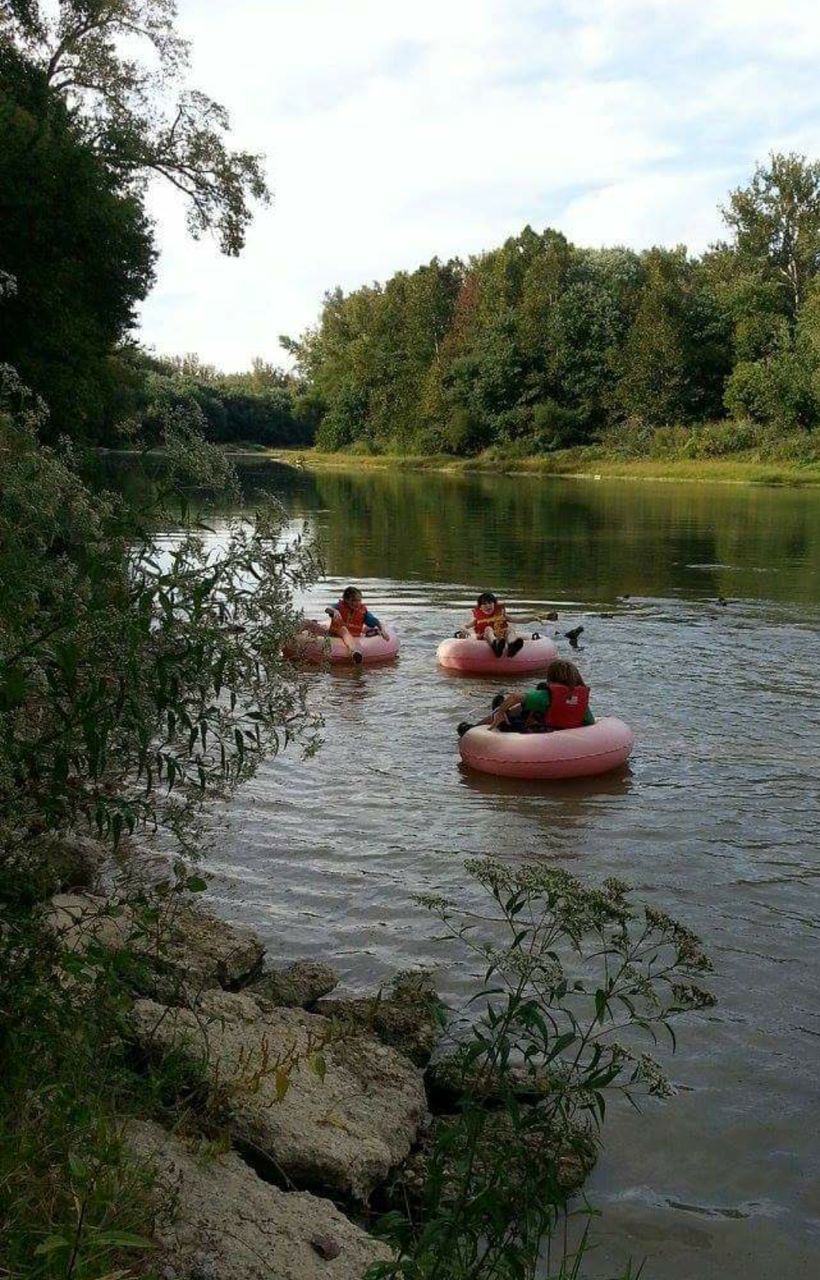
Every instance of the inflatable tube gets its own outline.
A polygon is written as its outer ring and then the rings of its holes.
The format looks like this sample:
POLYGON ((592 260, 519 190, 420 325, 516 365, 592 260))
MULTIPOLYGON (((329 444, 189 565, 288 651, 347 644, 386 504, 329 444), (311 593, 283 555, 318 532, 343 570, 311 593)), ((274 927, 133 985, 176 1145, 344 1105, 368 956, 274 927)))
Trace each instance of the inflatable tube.
POLYGON ((624 764, 634 747, 634 733, 624 722, 614 717, 606 717, 589 726, 538 734, 506 733, 492 730, 487 726, 478 726, 465 733, 459 744, 462 759, 469 767, 485 773, 518 778, 553 779, 592 776, 608 772, 624 764))
POLYGON ((443 641, 438 647, 436 656, 439 664, 447 670, 478 675, 524 675, 543 671, 559 654, 553 641, 543 637, 536 640, 527 637, 520 651, 512 658, 505 653, 500 658, 495 656, 486 641, 469 636, 465 638, 453 638, 443 641))
MULTIPOLYGON (((295 661, 319 664, 328 661, 333 664, 342 663, 352 663, 352 658, 345 644, 338 638, 327 635, 327 639, 301 632, 285 650, 285 656, 295 661)), ((362 653, 363 664, 373 664, 390 661, 396 657, 399 649, 398 637, 392 629, 386 628, 388 636, 386 641, 379 635, 354 637, 362 653)), ((323 624, 323 630, 328 631, 327 625, 323 624)))

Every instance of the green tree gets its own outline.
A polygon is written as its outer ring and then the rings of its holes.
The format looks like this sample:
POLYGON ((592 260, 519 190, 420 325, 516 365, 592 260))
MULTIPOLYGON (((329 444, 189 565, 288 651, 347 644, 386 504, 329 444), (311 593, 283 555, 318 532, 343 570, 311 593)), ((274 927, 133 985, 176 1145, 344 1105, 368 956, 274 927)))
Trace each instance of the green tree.
POLYGON ((49 90, 44 73, 34 68, 0 40, 0 267, 16 279, 16 294, 0 306, 0 358, 15 365, 23 377, 52 407, 47 430, 78 434, 98 431, 116 396, 119 371, 110 353, 133 325, 136 304, 144 298, 153 278, 154 254, 149 223, 138 197, 123 188, 115 174, 87 145, 84 132, 61 98, 49 90))
POLYGON ((723 387, 731 362, 730 329, 728 319, 706 279, 702 277, 682 246, 674 251, 653 249, 643 256, 645 279, 634 320, 619 357, 619 378, 614 401, 623 414, 655 426, 699 420, 721 412, 723 387))
POLYGON ((0 38, 19 49, 43 74, 50 90, 64 100, 85 138, 111 169, 140 195, 150 174, 160 175, 186 196, 189 226, 195 236, 214 230, 225 254, 240 253, 254 202, 270 199, 259 156, 230 149, 227 143, 229 119, 225 109, 201 92, 185 88, 183 82, 189 59, 189 44, 175 30, 176 6, 173 0, 59 0, 56 16, 35 0, 0 10, 0 38))
POLYGON ((734 235, 734 244, 739 264, 778 284, 782 292, 785 311, 793 326, 810 283, 820 269, 820 163, 811 163, 802 155, 773 153, 768 164, 758 166, 749 186, 733 191, 723 212, 724 219, 734 235))

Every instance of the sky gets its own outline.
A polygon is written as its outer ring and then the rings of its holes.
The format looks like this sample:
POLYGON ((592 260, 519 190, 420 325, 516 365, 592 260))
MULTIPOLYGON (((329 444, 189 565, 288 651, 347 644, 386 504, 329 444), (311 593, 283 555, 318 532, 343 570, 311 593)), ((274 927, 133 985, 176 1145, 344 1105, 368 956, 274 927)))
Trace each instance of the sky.
POLYGON ((157 282, 142 310, 139 338, 160 354, 195 354, 229 371, 248 368, 254 356, 287 365, 278 335, 296 336, 318 319, 324 293, 338 285, 347 291, 432 259, 475 254, 530 226, 559 228, 576 244, 685 245, 697 253, 723 234, 718 205, 774 150, 795 150, 820 159, 820 4, 815 0, 231 0, 178 0, 180 31, 193 42, 190 81, 229 109, 234 146, 263 153, 274 203, 257 212, 240 259, 223 257, 213 239, 194 242, 186 233, 184 204, 168 186, 154 185, 148 198, 160 249, 157 282))

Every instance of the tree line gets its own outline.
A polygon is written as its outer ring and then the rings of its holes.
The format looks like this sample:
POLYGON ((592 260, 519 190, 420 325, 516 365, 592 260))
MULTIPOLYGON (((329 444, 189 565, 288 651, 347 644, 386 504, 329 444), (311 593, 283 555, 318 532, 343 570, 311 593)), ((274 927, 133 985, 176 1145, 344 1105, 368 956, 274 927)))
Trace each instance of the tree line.
POLYGON ((697 258, 683 248, 581 248, 552 228, 539 233, 529 226, 499 247, 466 260, 438 261, 345 294, 339 288, 327 294, 318 323, 297 340, 282 338, 315 400, 320 448, 472 454, 492 446, 534 453, 603 438, 615 441, 632 427, 697 426, 724 418, 754 423, 785 433, 809 431, 820 419, 820 165, 795 154, 775 154, 755 171, 749 186, 732 191, 722 212, 729 236, 697 258))

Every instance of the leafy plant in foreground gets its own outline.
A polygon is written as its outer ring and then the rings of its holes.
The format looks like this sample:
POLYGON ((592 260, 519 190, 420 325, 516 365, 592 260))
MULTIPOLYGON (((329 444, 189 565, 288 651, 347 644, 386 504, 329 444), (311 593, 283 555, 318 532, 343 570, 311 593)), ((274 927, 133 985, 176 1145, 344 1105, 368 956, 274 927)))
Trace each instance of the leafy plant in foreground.
POLYGON ((482 968, 483 985, 470 1003, 481 1010, 462 1030, 448 1069, 460 1097, 456 1114, 439 1120, 420 1201, 410 1213, 388 1215, 381 1224, 396 1249, 396 1261, 373 1268, 370 1276, 423 1280, 526 1280, 579 1275, 586 1235, 574 1254, 567 1241, 567 1195, 590 1166, 610 1096, 619 1094, 635 1105, 644 1097, 664 1098, 675 1090, 650 1050, 662 1035, 674 1046, 673 1018, 715 1003, 697 981, 712 968, 697 937, 666 914, 649 907, 636 908, 622 883, 609 879, 599 888, 587 887, 564 870, 537 865, 509 868, 491 860, 472 860, 466 867, 491 900, 464 911, 442 898, 421 899, 444 925, 446 937, 465 946, 482 968), (580 1178, 571 1172, 572 1161, 581 1165, 580 1178))
POLYGON ((34 432, 42 410, 5 372, 6 414, 0 400, 0 577, 3 606, 0 619, 0 844, 8 854, 42 832, 88 823, 115 841, 141 824, 162 827, 190 846, 205 799, 224 794, 252 773, 258 760, 310 725, 301 684, 282 657, 282 645, 297 624, 291 594, 314 576, 315 561, 303 537, 287 538, 285 512, 274 503, 238 515, 218 536, 184 503, 174 508, 171 500, 183 477, 199 491, 226 484, 230 477, 223 454, 204 446, 185 419, 167 423, 166 441, 171 483, 157 495, 155 509, 136 512, 117 494, 89 492, 70 454, 39 446, 34 432), (155 528, 174 522, 177 534, 158 543, 155 528))

